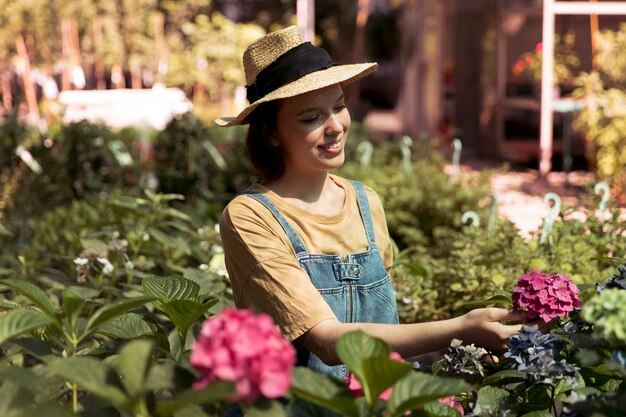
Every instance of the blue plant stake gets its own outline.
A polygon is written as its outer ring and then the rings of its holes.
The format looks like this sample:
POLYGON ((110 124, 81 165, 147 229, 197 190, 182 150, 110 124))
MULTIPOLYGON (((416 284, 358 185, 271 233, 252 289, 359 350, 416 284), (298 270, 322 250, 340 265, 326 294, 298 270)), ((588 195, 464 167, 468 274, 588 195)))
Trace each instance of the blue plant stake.
POLYGON ((606 204, 610 197, 610 190, 608 184, 602 181, 597 183, 594 187, 594 194, 597 195, 602 191, 602 196, 599 205, 600 214, 603 216, 606 209, 606 204))
POLYGON ((540 239, 540 243, 545 243, 547 239, 550 245, 553 245, 552 229, 554 222, 560 211, 561 201, 560 197, 557 193, 549 192, 544 197, 544 203, 548 205, 548 202, 552 200, 553 204, 544 221, 542 232, 540 239))
POLYGON ((471 226, 478 228, 480 224, 480 220, 478 214, 474 211, 470 211, 463 212, 462 219, 461 217, 462 224, 464 224, 469 220, 471 220, 471 226))
POLYGON ((491 231, 495 227, 497 220, 497 212, 498 198, 498 194, 494 192, 494 193, 491 194, 492 200, 492 204, 491 204, 489 220, 488 226, 488 230, 491 231))
POLYGON ((452 156, 452 169, 451 178, 454 180, 458 178, 460 174, 460 157, 462 149, 462 142, 456 137, 452 142, 453 155, 452 156))
POLYGON ((360 155, 360 163, 362 167, 368 166, 370 162, 374 151, 374 147, 372 143, 366 140, 364 140, 358 144, 356 150, 360 155))
POLYGON ((401 139, 400 144, 403 160, 403 169, 407 175, 411 174, 412 170, 411 161, 411 152, 410 147, 413 142, 409 136, 405 135, 401 139))

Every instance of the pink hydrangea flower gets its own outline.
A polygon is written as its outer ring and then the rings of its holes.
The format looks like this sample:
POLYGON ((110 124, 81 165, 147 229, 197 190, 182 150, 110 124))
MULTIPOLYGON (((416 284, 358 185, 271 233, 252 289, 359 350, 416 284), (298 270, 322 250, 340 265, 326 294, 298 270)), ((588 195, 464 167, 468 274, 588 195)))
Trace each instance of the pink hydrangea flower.
POLYGON ((569 277, 561 274, 551 275, 543 274, 538 270, 534 270, 528 274, 520 276, 512 294, 513 307, 516 309, 527 309, 529 318, 532 319, 538 317, 546 323, 557 317, 564 317, 576 307, 580 307, 579 294, 579 290, 569 277))
POLYGON ((233 381, 238 395, 233 401, 251 403, 261 396, 269 398, 277 398, 285 394, 292 382, 291 371, 296 362, 295 348, 283 337, 275 326, 271 317, 265 314, 255 315, 249 310, 240 310, 225 308, 221 313, 206 320, 197 339, 194 344, 190 358, 191 365, 200 372, 201 376, 192 386, 198 390, 216 381, 233 381))
POLYGON ((450 397, 439 398, 438 401, 440 403, 448 406, 455 409, 459 412, 461 416, 464 416, 464 409, 462 405, 457 401, 455 396, 448 396, 450 397))
MULTIPOLYGON (((363 397, 364 393, 363 394, 362 386, 358 379, 354 375, 353 373, 349 373, 346 378, 346 382, 350 391, 355 398, 363 397)), ((392 388, 390 387, 384 391, 380 394, 379 399, 387 401, 390 397, 392 392, 392 388)), ((402 361, 402 357, 396 352, 391 352, 390 358, 398 361, 402 361)))

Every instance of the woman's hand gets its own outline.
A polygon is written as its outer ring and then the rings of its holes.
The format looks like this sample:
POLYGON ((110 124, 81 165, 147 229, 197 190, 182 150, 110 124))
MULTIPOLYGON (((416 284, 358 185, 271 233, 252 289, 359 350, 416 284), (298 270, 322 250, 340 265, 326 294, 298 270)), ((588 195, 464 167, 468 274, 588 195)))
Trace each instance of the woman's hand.
POLYGON ((458 318, 460 321, 462 331, 460 337, 465 343, 473 343, 484 348, 501 351, 508 348, 507 344, 510 337, 518 333, 523 325, 528 319, 526 312, 515 311, 499 308, 481 308, 473 310, 458 318), (503 324, 502 321, 510 321, 517 324, 503 324))

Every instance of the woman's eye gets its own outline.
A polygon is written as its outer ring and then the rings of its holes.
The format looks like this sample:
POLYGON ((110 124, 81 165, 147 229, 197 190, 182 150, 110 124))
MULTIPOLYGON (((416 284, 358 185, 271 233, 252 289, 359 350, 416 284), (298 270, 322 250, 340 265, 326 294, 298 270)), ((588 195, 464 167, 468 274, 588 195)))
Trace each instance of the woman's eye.
POLYGON ((313 116, 311 116, 301 120, 301 122, 306 123, 311 123, 316 121, 320 117, 317 115, 313 116))
POLYGON ((334 107, 335 111, 340 111, 344 109, 346 107, 345 104, 340 104, 334 107))

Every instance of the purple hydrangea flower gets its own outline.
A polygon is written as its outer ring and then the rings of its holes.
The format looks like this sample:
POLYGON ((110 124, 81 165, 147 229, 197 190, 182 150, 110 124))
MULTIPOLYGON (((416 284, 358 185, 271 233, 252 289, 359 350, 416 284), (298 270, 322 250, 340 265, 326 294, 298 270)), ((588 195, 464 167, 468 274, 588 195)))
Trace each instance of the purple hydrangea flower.
POLYGON ((539 318, 546 323, 557 317, 564 317, 576 307, 580 307, 579 295, 579 290, 569 277, 561 274, 551 275, 543 274, 538 269, 523 275, 518 278, 518 282, 513 291, 512 298, 514 308, 519 309, 528 309, 528 314, 530 319, 539 318))

